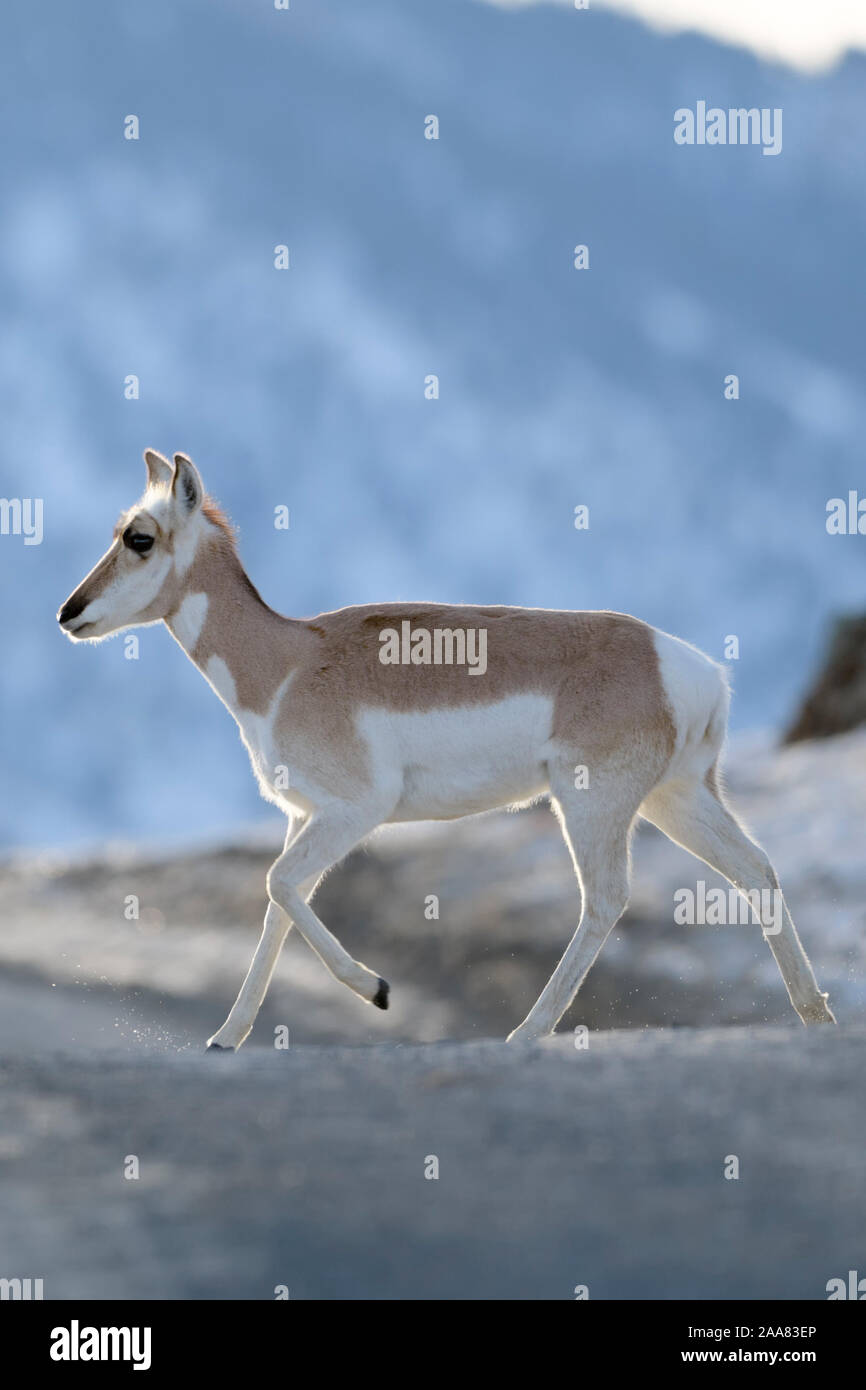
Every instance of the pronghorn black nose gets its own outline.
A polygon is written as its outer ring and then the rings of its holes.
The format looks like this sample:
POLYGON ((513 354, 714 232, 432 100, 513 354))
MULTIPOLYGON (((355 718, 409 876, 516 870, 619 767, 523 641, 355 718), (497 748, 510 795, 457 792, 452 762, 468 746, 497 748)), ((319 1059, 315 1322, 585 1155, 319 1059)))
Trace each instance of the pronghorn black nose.
POLYGON ((84 609, 87 606, 85 601, 73 595, 65 603, 57 615, 59 624, 64 626, 75 619, 84 609))

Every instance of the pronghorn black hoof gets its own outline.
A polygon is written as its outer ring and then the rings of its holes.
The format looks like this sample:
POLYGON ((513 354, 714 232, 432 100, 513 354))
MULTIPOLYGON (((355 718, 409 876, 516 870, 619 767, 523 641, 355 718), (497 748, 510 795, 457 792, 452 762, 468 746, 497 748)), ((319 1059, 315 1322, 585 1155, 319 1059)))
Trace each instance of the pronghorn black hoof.
POLYGON ((384 979, 380 978, 378 984, 378 989, 372 1001, 375 1006, 383 1010, 387 1010, 389 1006, 389 985, 384 979))
POLYGON ((222 1045, 212 1042, 207 1045, 206 1051, 219 1051, 228 1053, 232 1053, 236 1049, 224 1047, 222 1045))

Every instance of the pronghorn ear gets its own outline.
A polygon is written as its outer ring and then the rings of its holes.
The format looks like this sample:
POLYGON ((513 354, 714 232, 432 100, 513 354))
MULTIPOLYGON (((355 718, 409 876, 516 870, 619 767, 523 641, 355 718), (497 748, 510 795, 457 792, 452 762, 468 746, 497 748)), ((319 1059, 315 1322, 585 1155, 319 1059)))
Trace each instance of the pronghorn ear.
POLYGON ((201 479, 193 463, 185 456, 179 453, 174 455, 174 473, 171 492, 181 508, 187 515, 191 515, 202 503, 204 491, 201 479))
POLYGON ((166 458, 156 451, 151 449, 146 449, 143 456, 146 466, 149 485, 154 486, 170 482, 173 476, 172 466, 166 458))

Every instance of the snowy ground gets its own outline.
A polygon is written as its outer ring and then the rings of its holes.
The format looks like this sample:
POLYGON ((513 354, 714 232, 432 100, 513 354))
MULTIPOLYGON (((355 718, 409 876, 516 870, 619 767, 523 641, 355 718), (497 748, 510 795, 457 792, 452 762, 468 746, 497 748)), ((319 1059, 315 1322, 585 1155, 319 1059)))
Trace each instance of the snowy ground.
POLYGON ((591 1299, 826 1299, 827 1281, 861 1268, 866 1237, 866 1113, 862 1104, 866 1030, 751 1027, 591 1034, 588 1050, 577 1051, 568 1037, 535 1046, 482 1043, 345 1048, 304 1047, 268 1053, 107 1056, 48 1053, 0 1063, 0 1274, 44 1279, 45 1297, 273 1299, 279 1285, 294 1299, 573 1299, 582 1285, 591 1299), (139 1177, 124 1177, 134 1156, 139 1177))

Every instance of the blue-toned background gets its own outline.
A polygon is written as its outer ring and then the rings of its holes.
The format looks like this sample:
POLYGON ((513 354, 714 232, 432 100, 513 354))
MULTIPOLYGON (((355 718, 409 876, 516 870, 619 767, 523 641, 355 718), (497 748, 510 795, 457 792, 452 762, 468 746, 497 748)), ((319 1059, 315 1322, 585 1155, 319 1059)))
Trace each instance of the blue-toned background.
POLYGON ((0 296, 0 496, 45 498, 44 544, 0 536, 3 603, 1 843, 65 843, 111 837, 189 838, 265 815, 232 721, 162 628, 142 631, 140 660, 125 661, 122 641, 75 649, 56 629, 55 610, 107 545, 116 514, 142 490, 142 447, 187 451, 242 529, 242 552, 254 581, 274 608, 299 615, 349 603, 410 598, 628 610, 721 656, 728 633, 741 639, 734 673, 736 726, 779 724, 795 704, 831 611, 865 606, 864 538, 826 536, 825 503, 864 480, 864 309, 866 60, 851 56, 827 76, 807 77, 697 36, 662 37, 621 16, 540 6, 511 13, 469 0, 294 0, 288 13, 249 0, 41 3, 39 25, 24 0, 7 0, 0 17, 3 202, 0 296), (674 145, 673 111, 696 103, 783 108, 783 153, 674 145), (574 244, 590 245, 590 270, 572 269, 574 244), (573 530, 575 504, 590 505, 590 531, 573 530), (740 375, 741 400, 724 400, 723 378, 740 375), (291 531, 273 529, 276 505, 290 506, 291 531), (272 268, 278 243, 291 247, 291 270, 272 268), (123 139, 125 115, 140 117, 141 139, 123 139), (440 400, 424 400, 424 378, 439 375, 440 400), (123 398, 127 374, 140 377, 140 400, 123 398), (440 140, 424 139, 426 115, 439 116, 440 140))

